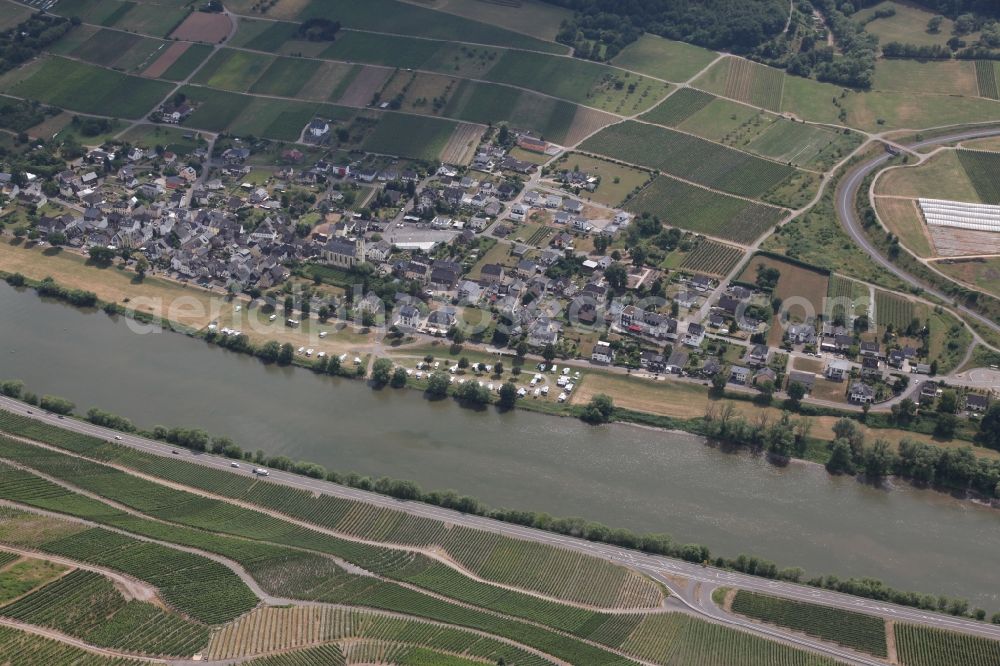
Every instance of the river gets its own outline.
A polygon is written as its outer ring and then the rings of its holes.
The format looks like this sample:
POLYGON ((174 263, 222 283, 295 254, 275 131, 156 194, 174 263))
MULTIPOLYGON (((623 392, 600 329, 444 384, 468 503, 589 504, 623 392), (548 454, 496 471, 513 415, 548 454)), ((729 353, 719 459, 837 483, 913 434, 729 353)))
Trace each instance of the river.
POLYGON ((899 588, 966 597, 976 606, 1000 611, 1000 572, 993 564, 1000 549, 1000 512, 906 485, 890 490, 875 489, 848 478, 830 476, 819 466, 796 462, 782 469, 750 454, 721 452, 697 437, 622 425, 590 427, 576 420, 525 412, 470 411, 449 401, 429 402, 414 390, 372 390, 361 382, 317 376, 307 370, 274 367, 173 333, 135 335, 123 321, 98 311, 87 312, 0 284, 0 379, 21 378, 33 392, 58 394, 74 401, 81 413, 94 406, 126 416, 145 428, 156 424, 194 426, 233 437, 242 447, 320 463, 332 469, 415 480, 426 489, 454 489, 494 505, 544 511, 557 516, 580 516, 616 527, 671 533, 679 541, 703 543, 722 555, 754 554, 813 573, 877 577, 899 588))

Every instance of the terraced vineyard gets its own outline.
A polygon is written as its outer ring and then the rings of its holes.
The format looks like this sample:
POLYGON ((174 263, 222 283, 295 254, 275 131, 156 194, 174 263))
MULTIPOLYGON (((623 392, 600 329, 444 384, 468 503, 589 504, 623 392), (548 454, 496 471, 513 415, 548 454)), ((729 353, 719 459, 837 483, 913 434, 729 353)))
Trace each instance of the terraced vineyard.
POLYGON ((750 244, 777 224, 784 215, 781 209, 729 196, 691 185, 667 176, 660 176, 627 203, 626 209, 637 214, 647 212, 658 217, 666 224, 697 233, 705 234, 743 244, 750 244))
POLYGON ((975 63, 978 89, 981 96, 992 99, 1000 99, 1000 91, 998 88, 997 76, 995 63, 990 60, 977 60, 975 63))
POLYGON ((16 655, 22 664, 42 664, 82 666, 140 666, 149 662, 120 658, 111 658, 99 655, 53 640, 6 627, 0 627, 0 654, 5 660, 4 665, 14 666, 14 662, 6 661, 7 656, 16 655))
POLYGON ((337 645, 326 645, 285 654, 263 657, 247 662, 248 665, 257 666, 341 666, 347 663, 343 653, 337 645))
POLYGON ((666 128, 633 121, 626 121, 606 128, 583 143, 580 149, 633 164, 649 167, 711 188, 746 197, 758 198, 792 177, 797 171, 794 167, 764 159, 693 136, 666 128))
POLYGON ((496 663, 500 658, 511 664, 546 664, 550 662, 520 648, 464 630, 374 613, 324 607, 294 607, 290 608, 262 608, 251 613, 214 634, 206 652, 209 659, 229 659, 257 654, 310 647, 337 641, 363 639, 408 647, 423 647, 496 663))
POLYGON ((964 666, 993 666, 1000 663, 1000 642, 979 637, 907 624, 896 624, 894 628, 899 662, 904 666, 953 666, 957 664, 964 666))
POLYGON ((786 627, 880 657, 887 657, 887 650, 885 621, 881 618, 865 614, 841 610, 829 607, 777 598, 741 590, 736 594, 732 604, 733 612, 766 622, 786 627))
POLYGON ((983 203, 994 205, 1000 204, 1000 153, 970 150, 958 150, 957 154, 962 165, 983 203))
POLYGON ((689 271, 719 276, 726 276, 734 269, 745 252, 739 248, 709 240, 703 239, 698 244, 693 251, 688 254, 681 265, 681 268, 689 271))
POLYGON ((110 581, 100 574, 90 571, 76 570, 9 605, 0 608, 0 614, 29 624, 49 627, 83 639, 93 645, 158 655, 191 656, 208 642, 209 632, 207 627, 165 612, 151 603, 136 601, 126 601, 110 581))
POLYGON ((881 326, 892 326, 895 330, 906 329, 911 323, 914 317, 914 309, 912 301, 888 292, 876 290, 875 306, 876 304, 875 317, 876 323, 881 326))
POLYGON ((716 98, 712 95, 692 88, 681 88, 667 98, 660 104, 642 116, 644 120, 669 127, 674 127, 704 108, 716 98))

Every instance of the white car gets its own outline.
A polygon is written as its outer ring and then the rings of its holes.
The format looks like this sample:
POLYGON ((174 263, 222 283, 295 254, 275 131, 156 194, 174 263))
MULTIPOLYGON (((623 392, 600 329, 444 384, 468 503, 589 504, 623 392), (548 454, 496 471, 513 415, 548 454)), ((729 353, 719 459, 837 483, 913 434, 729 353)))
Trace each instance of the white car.
POLYGON ((122 441, 123 438, 120 436, 116 435, 115 437, 114 435, 114 439, 118 441, 122 441))
POLYGON ((230 466, 233 468, 240 468, 240 464, 236 462, 232 462, 230 466))

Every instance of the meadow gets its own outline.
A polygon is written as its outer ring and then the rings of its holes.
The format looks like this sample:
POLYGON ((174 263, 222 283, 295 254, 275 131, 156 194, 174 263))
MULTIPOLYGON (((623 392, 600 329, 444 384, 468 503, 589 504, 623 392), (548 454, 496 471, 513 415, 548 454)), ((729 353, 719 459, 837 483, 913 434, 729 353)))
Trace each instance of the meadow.
POLYGON ((625 47, 612 61, 614 65, 673 82, 685 82, 712 62, 717 56, 714 52, 682 42, 673 41, 648 33, 642 35, 639 39, 625 47))

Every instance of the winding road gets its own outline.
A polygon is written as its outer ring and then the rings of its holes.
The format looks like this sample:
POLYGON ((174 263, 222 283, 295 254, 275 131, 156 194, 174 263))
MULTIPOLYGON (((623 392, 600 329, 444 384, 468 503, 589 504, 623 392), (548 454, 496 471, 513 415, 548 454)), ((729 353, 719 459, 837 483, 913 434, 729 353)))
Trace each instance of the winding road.
MULTIPOLYGON (((770 580, 702 565, 512 524, 417 502, 404 501, 370 492, 272 469, 269 478, 271 482, 315 493, 320 493, 402 511, 415 516, 423 517, 574 551, 641 571, 669 587, 674 597, 690 611, 711 621, 721 623, 827 655, 849 664, 876 666, 885 662, 804 635, 751 621, 723 611, 711 601, 711 591, 718 587, 732 587, 849 610, 866 612, 897 621, 929 626, 1000 640, 1000 626, 862 598, 784 581, 770 580), (677 584, 676 577, 684 578, 697 588, 694 592, 677 584)), ((187 461, 247 477, 248 485, 253 479, 247 466, 235 471, 229 459, 207 454, 195 454, 157 441, 104 428, 82 421, 60 418, 6 397, 0 397, 0 408, 69 430, 111 441, 120 438, 120 443, 151 454, 173 459, 175 450, 187 461)))

